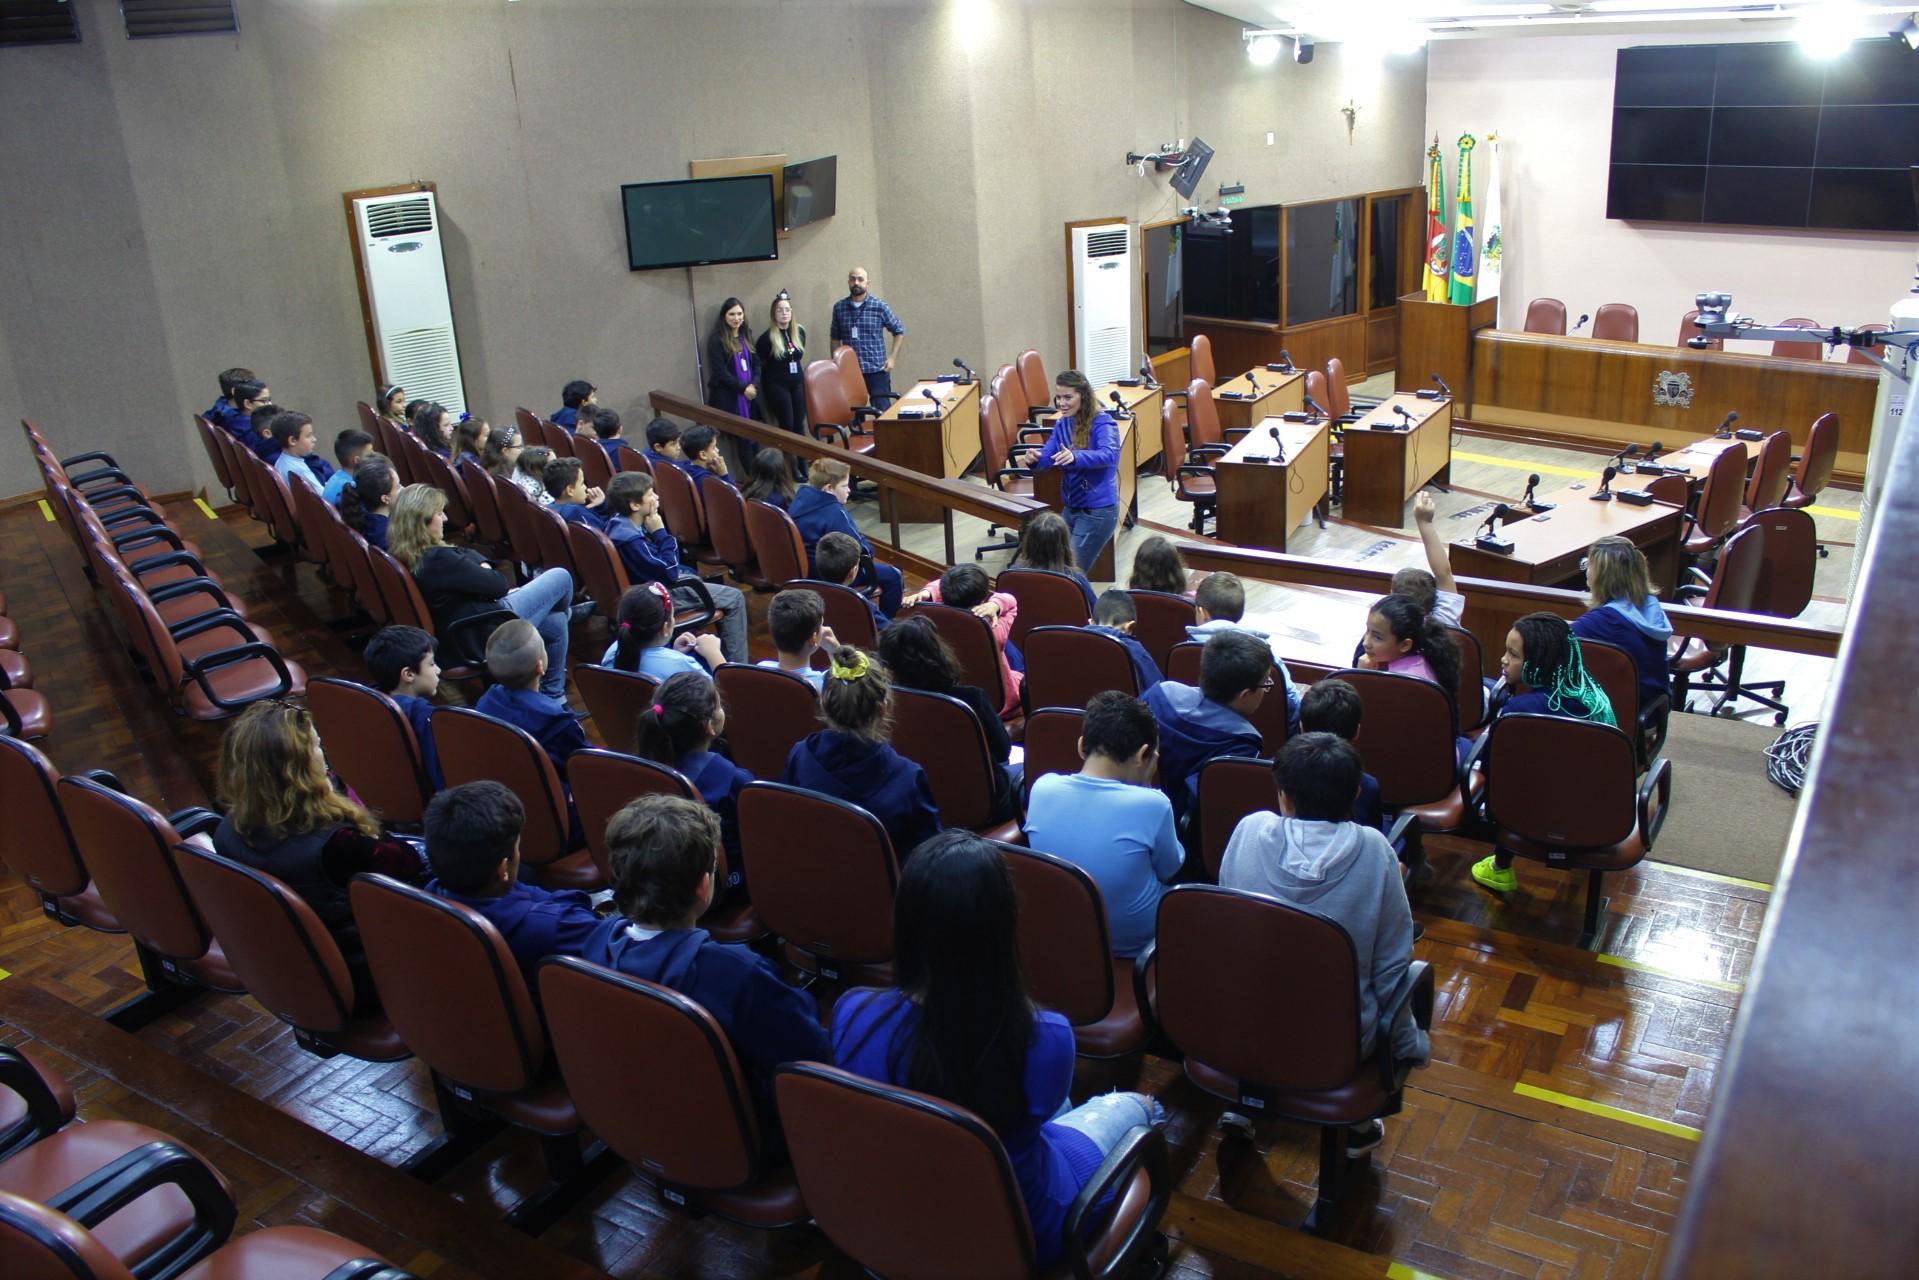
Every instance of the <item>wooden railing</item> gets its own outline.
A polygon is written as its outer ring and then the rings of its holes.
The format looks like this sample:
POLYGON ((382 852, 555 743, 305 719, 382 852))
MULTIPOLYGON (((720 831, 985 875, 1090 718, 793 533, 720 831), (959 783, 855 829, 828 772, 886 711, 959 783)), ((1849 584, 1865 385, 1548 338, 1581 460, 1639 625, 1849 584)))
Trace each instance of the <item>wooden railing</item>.
MULTIPOLYGON (((1386 594, 1392 577, 1392 571, 1188 540, 1176 544, 1189 568, 1211 571, 1225 570, 1256 581, 1386 594)), ((1678 634, 1697 637, 1715 644, 1737 644, 1828 657, 1838 655, 1843 633, 1835 629, 1761 615, 1715 610, 1666 603, 1663 608, 1678 634)), ((1572 619, 1588 609, 1586 593, 1460 576, 1456 587, 1469 604, 1511 612, 1549 611, 1572 619)), ((1504 637, 1479 637, 1482 644, 1504 641, 1504 637)))
MULTIPOLYGON (((649 392, 649 401, 655 413, 708 425, 724 433, 810 460, 823 457, 846 462, 857 477, 873 481, 882 490, 930 502, 942 507, 947 565, 957 562, 952 515, 958 511, 997 526, 1018 529, 1035 513, 1048 508, 1033 498, 1004 494, 990 487, 926 475, 804 435, 754 421, 663 390, 649 392)), ((890 519, 891 542, 901 548, 899 519, 890 519)))

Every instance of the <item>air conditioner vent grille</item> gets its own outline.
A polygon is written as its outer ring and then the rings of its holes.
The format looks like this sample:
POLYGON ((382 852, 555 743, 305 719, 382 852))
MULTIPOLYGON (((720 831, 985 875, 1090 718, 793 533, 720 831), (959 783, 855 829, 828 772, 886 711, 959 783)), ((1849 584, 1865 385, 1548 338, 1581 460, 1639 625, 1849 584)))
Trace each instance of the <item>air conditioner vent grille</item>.
POLYGON ((25 46, 77 42, 81 39, 74 5, 53 0, 0 0, 0 46, 25 46))
POLYGON ((454 332, 451 325, 405 331, 388 337, 385 346, 388 379, 403 386, 416 398, 436 401, 456 409, 464 409, 464 399, 454 332))
POLYGON ((1128 253, 1128 231, 1122 227, 1109 231, 1094 232, 1088 235, 1086 241, 1086 255, 1091 258, 1122 256, 1128 253))
POLYGON ((392 236, 421 234, 434 229, 433 203, 426 194, 415 198, 370 203, 365 211, 369 234, 376 239, 392 236))
POLYGON ((122 17, 129 38, 216 33, 237 31, 237 21, 232 0, 120 0, 122 17))

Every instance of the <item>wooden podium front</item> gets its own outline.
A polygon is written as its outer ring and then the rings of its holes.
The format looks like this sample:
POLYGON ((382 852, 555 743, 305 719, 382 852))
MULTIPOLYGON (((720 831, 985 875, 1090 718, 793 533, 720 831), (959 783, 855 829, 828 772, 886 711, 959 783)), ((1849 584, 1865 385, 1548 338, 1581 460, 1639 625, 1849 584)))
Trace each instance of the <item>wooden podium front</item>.
POLYGON ((1286 551, 1288 534, 1315 510, 1323 517, 1328 494, 1329 458, 1329 425, 1324 421, 1298 423, 1272 417, 1257 424, 1215 462, 1217 491, 1217 537, 1248 548, 1286 551), (1283 447, 1284 462, 1274 463, 1276 427, 1283 447))
MULTIPOLYGON (((958 478, 977 451, 978 382, 962 383, 918 380, 873 423, 875 442, 874 454, 880 459, 937 478, 958 478), (921 406, 931 409, 937 399, 938 411, 921 414, 921 406)), ((897 502, 900 522, 940 522, 944 509, 931 501, 897 495, 889 491, 881 494, 882 519, 892 519, 891 506, 897 502)))
MULTIPOLYGON (((1129 461, 1133 458, 1138 425, 1136 418, 1119 418, 1117 423, 1120 434, 1117 469, 1120 523, 1093 566, 1082 566, 1090 581, 1116 581, 1115 549, 1119 532, 1134 507, 1136 488, 1136 471, 1129 461)), ((1062 485, 1064 472, 1051 467, 1034 471, 1034 497, 1053 511, 1063 511, 1062 485)), ((1151 398, 1157 403, 1158 392, 1154 391, 1151 398)))
POLYGON ((1453 401, 1443 398, 1431 400, 1403 392, 1394 395, 1344 430, 1343 517, 1351 521, 1390 527, 1404 526, 1406 501, 1423 485, 1437 477, 1444 484, 1449 477, 1453 401), (1384 424, 1403 421, 1395 409, 1404 407, 1415 423, 1410 431, 1386 429, 1384 424))

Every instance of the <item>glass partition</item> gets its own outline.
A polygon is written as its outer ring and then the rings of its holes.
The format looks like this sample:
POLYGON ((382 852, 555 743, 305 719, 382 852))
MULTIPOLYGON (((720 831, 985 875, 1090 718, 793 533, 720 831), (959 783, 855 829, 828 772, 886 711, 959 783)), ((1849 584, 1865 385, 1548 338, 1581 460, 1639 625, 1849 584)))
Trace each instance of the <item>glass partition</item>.
POLYGON ((1288 207, 1286 211, 1286 303, 1285 324, 1289 327, 1356 313, 1360 308, 1358 280, 1361 199, 1349 198, 1288 207))

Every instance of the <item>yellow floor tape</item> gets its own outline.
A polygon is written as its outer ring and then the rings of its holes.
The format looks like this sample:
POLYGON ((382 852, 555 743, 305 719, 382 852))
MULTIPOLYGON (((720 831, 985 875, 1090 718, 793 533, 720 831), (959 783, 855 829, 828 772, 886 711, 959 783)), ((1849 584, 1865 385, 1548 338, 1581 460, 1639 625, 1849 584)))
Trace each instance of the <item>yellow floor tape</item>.
POLYGON ((1388 1267, 1385 1273, 1389 1280, 1440 1280, 1438 1276, 1421 1271, 1398 1262, 1392 1262, 1388 1267))
POLYGON ((1735 994, 1743 991, 1743 984, 1708 978, 1690 976, 1623 957, 1603 953, 1596 956, 1597 962, 1637 972, 1705 986, 1735 994))
POLYGON ((40 509, 46 522, 54 522, 56 518, 49 504, 46 500, 42 499, 37 503, 40 509))
POLYGON ((209 520, 219 520, 217 514, 204 499, 195 497, 194 501, 195 505, 200 509, 209 520))
POLYGON ((1514 1084, 1514 1092, 1518 1095, 1544 1101, 1570 1109, 1619 1121, 1687 1140, 1696 1141, 1702 1136, 1699 1129, 1544 1089, 1522 1082, 1514 1084))
POLYGON ((1696 869, 1675 864, 1648 860, 1644 865, 1655 867, 1659 870, 1720 883, 1726 883, 1771 893, 1774 888, 1773 884, 1696 869))
MULTIPOLYGON (((1600 471, 1585 470, 1538 462, 1528 462, 1497 456, 1455 451, 1451 456, 1455 460, 1471 462, 1514 470, 1561 476, 1577 479, 1598 479, 1600 471)), ((1857 511, 1815 505, 1805 508, 1811 515, 1856 521, 1860 518, 1857 511)))

